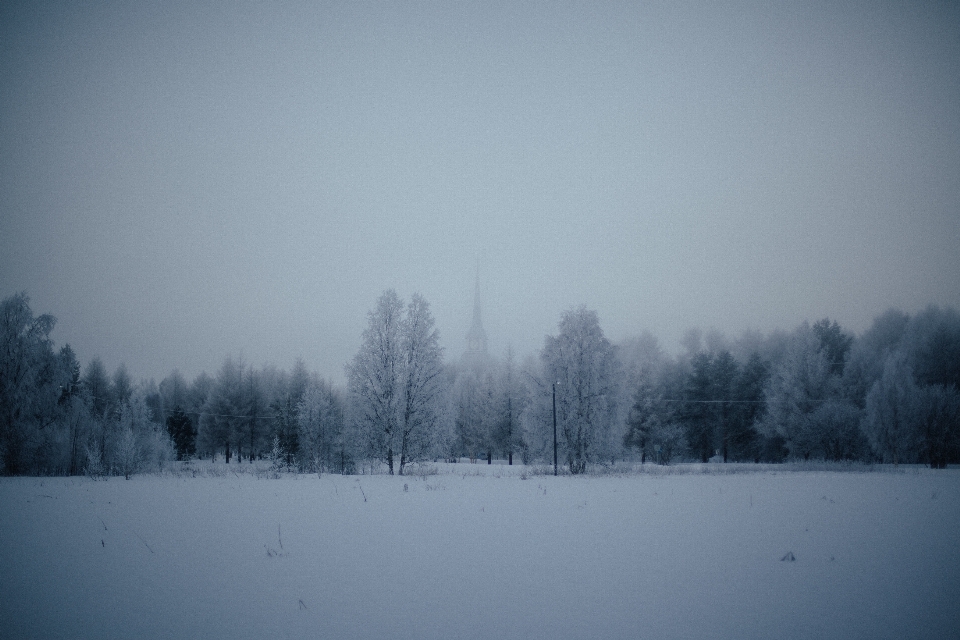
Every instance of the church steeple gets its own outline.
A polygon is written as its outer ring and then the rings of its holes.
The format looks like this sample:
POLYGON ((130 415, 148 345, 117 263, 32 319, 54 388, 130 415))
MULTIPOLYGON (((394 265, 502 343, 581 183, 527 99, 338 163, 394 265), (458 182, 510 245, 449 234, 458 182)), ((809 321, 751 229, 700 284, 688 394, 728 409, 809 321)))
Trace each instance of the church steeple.
POLYGON ((478 262, 475 286, 475 294, 472 325, 466 336, 467 344, 467 349, 465 355, 470 356, 485 355, 487 350, 487 337, 482 325, 480 291, 479 263, 478 262))

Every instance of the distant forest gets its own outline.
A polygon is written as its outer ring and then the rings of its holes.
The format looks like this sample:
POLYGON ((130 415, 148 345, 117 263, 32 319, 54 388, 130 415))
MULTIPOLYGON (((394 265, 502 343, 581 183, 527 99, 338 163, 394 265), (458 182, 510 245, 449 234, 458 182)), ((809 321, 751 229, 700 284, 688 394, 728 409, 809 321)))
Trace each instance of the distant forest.
POLYGON ((604 335, 597 313, 584 307, 566 310, 538 353, 493 355, 479 342, 455 360, 445 360, 428 302, 417 294, 407 302, 388 289, 369 312, 359 351, 346 366, 347 384, 343 388, 310 372, 302 360, 289 371, 226 357, 215 374, 186 380, 176 369, 161 381, 135 381, 123 364, 110 374, 97 357, 82 367, 69 344, 57 348, 49 337, 56 321, 50 314, 34 316, 25 292, 4 299, 0 308, 0 471, 5 475, 124 475, 159 470, 170 461, 203 458, 239 464, 268 459, 278 470, 348 473, 377 469, 402 474, 415 462, 463 458, 553 464, 556 429, 557 455, 565 473, 583 473, 591 466, 631 460, 662 465, 677 461, 774 462, 812 459, 930 465, 933 469, 960 462, 960 316, 955 309, 932 306, 913 316, 889 309, 859 336, 828 319, 802 323, 790 332, 746 333, 733 340, 717 332, 689 331, 679 355, 668 355, 650 333, 614 345, 604 335))

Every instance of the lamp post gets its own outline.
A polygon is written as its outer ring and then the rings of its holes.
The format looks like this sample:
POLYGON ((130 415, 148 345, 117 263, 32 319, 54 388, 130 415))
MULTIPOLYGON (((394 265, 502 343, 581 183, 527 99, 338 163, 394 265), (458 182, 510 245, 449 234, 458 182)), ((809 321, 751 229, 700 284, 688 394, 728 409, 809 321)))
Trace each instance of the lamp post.
POLYGON ((556 399, 556 388, 557 384, 555 381, 552 385, 553 424, 553 437, 554 459, 554 475, 558 476, 558 456, 557 433, 556 399))

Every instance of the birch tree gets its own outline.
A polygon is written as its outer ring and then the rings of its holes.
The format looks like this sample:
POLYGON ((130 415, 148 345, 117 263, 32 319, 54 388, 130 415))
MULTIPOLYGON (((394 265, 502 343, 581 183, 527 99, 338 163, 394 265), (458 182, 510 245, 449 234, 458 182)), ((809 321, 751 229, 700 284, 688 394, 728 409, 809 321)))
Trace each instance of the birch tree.
POLYGON ((360 429, 365 436, 367 453, 386 462, 390 474, 394 475, 394 457, 400 417, 400 407, 403 397, 401 373, 403 367, 402 342, 403 303, 395 291, 391 289, 384 292, 378 300, 376 306, 368 315, 368 325, 362 335, 360 348, 347 368, 348 383, 355 407, 360 429))
POLYGON ((419 294, 414 294, 408 307, 406 317, 402 323, 402 349, 403 365, 400 371, 403 391, 402 406, 402 419, 400 423, 400 459, 399 472, 402 476, 406 464, 424 459, 433 449, 433 439, 438 422, 442 387, 442 349, 439 344, 439 335, 427 301, 419 294))
POLYGON ((783 359, 775 366, 766 387, 767 414, 763 423, 767 436, 777 435, 783 438, 792 455, 806 459, 818 451, 819 437, 816 428, 818 424, 812 416, 831 395, 840 380, 831 374, 831 365, 821 347, 820 340, 806 321, 799 327, 791 338, 783 359))
POLYGON ((547 336, 541 355, 548 390, 556 381, 557 420, 570 473, 584 473, 589 462, 604 454, 616 415, 616 401, 618 393, 616 375, 618 367, 614 348, 604 335, 596 312, 582 306, 562 313, 558 336, 547 336))
POLYGON ((390 474, 397 472, 402 475, 406 466, 433 453, 442 400, 443 380, 442 350, 439 344, 439 336, 427 301, 416 293, 407 307, 393 289, 384 292, 368 316, 368 325, 362 336, 361 347, 347 368, 348 381, 359 425, 366 438, 368 454, 387 463, 390 474))
POLYGON ((912 461, 911 454, 915 447, 915 429, 912 419, 914 399, 917 393, 917 387, 910 367, 902 353, 898 352, 889 356, 884 364, 883 375, 871 388, 866 397, 866 414, 864 422, 864 431, 874 451, 886 462, 898 463, 912 461))
POLYGON ((46 314, 34 317, 26 293, 19 293, 0 302, 0 457, 3 471, 8 474, 18 474, 26 472, 29 465, 29 453, 39 445, 41 432, 58 417, 58 401, 64 387, 69 385, 72 372, 63 367, 53 351, 53 344, 49 336, 56 322, 53 316, 46 314))

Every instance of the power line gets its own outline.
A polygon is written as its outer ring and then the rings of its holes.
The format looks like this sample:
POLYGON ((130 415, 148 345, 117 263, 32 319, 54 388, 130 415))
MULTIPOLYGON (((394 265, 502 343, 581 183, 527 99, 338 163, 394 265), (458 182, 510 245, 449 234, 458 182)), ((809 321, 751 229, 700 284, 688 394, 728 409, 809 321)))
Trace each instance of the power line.
MULTIPOLYGON (((205 416, 231 418, 255 419, 272 420, 278 419, 277 415, 269 416, 254 416, 244 415, 222 414, 214 413, 203 411, 188 411, 180 408, 181 412, 187 415, 194 416, 205 416)), ((176 409, 158 409, 163 413, 168 414, 172 414, 176 412, 176 409)), ((109 403, 112 400, 96 396, 89 396, 91 399, 102 400, 109 403)))
POLYGON ((757 404, 763 404, 767 401, 761 400, 695 400, 673 399, 665 399, 660 402, 682 403, 693 404, 691 403, 712 404, 732 404, 736 403, 757 404))

